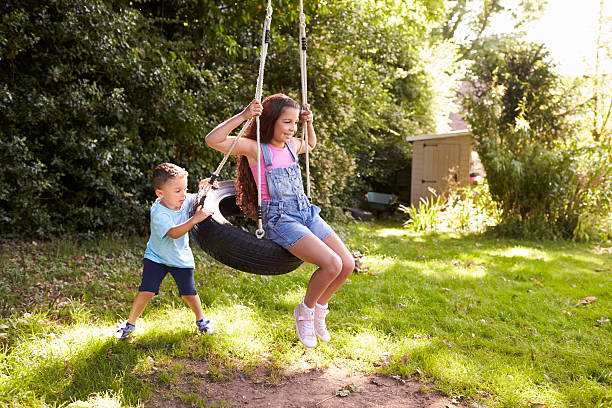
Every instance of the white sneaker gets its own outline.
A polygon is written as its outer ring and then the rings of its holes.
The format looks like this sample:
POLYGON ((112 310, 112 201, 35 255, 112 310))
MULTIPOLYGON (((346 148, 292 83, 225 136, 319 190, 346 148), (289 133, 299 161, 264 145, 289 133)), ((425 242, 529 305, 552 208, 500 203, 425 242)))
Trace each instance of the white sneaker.
POLYGON ((325 318, 329 311, 327 307, 323 307, 317 303, 315 306, 314 319, 314 330, 318 338, 323 342, 328 343, 331 339, 330 334, 326 328, 325 318))
POLYGON ((314 348, 317 344, 316 337, 314 331, 314 311, 308 310, 301 302, 294 310, 294 316, 296 325, 296 329, 298 337, 305 347, 310 348, 314 348))

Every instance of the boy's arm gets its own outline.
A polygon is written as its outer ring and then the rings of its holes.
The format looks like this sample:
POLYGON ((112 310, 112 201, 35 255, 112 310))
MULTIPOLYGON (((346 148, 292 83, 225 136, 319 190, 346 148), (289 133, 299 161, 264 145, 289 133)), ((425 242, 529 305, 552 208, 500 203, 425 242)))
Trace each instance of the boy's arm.
POLYGON ((191 228, 197 224, 198 223, 194 221, 194 217, 192 217, 182 224, 177 225, 166 232, 166 236, 170 237, 171 238, 176 239, 182 236, 188 232, 191 228))
POLYGON ((195 225, 203 220, 212 214, 212 212, 203 210, 202 206, 198 206, 193 216, 183 223, 175 226, 171 228, 166 232, 166 236, 171 238, 176 239, 184 235, 192 229, 195 225))

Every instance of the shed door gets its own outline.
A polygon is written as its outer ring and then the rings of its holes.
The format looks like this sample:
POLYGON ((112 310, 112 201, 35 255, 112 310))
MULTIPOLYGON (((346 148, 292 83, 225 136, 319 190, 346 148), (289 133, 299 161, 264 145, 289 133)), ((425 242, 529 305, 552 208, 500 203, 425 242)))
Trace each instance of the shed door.
POLYGON ((456 183, 458 180, 458 175, 460 160, 460 144, 441 144, 439 148, 439 165, 438 170, 439 184, 438 182, 439 192, 444 192, 446 189, 449 176, 453 178, 456 183))
POLYGON ((422 196, 428 198, 432 194, 426 189, 431 186, 438 194, 445 191, 447 183, 447 179, 450 173, 457 180, 457 174, 460 161, 460 144, 447 144, 425 143, 423 147, 424 160, 423 165, 423 177, 421 181, 423 187, 422 196))

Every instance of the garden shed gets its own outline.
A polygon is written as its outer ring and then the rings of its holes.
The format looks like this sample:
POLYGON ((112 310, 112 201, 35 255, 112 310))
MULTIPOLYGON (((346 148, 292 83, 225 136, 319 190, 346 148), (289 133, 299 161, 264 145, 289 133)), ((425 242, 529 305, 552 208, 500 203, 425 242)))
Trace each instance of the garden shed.
POLYGON ((444 193, 449 180, 454 180, 460 185, 464 185, 470 182, 470 174, 476 172, 475 168, 482 167, 472 147, 472 134, 470 130, 464 129, 446 133, 422 135, 407 137, 407 141, 413 143, 413 150, 410 203, 417 208, 421 198, 428 199, 432 194, 428 188, 435 190, 437 194, 444 193))

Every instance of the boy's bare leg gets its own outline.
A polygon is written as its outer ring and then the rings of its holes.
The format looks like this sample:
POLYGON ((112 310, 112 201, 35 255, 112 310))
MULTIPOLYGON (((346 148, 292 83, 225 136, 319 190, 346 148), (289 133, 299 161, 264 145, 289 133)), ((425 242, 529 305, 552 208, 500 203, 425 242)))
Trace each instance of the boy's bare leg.
POLYGON ((197 321, 201 320, 205 317, 200 300, 199 295, 195 294, 197 295, 185 295, 181 296, 185 301, 194 313, 197 321))
POLYGON ((149 302, 156 294, 153 292, 140 291, 136 296, 133 303, 128 320, 130 324, 134 325, 146 306, 149 302))

